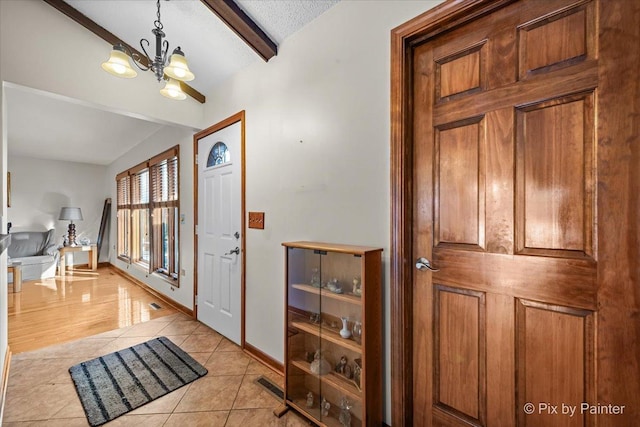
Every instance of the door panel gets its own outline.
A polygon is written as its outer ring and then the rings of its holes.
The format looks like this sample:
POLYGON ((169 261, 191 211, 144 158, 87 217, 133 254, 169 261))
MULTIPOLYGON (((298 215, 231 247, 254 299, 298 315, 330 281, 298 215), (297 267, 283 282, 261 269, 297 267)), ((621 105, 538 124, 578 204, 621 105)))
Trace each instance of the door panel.
MULTIPOLYGON (((203 181, 202 192, 200 197, 204 197, 204 203, 206 207, 215 200, 216 180, 216 176, 204 176, 203 181)), ((203 219, 204 229, 202 230, 203 234, 209 238, 215 237, 216 229, 216 217, 215 212, 210 212, 210 215, 205 215, 203 219)))
POLYGON ((598 73, 593 41, 596 34, 592 2, 523 0, 422 43, 413 50, 414 223, 414 259, 427 256, 440 271, 414 274, 414 415, 417 425, 476 426, 499 425, 557 426, 590 424, 592 419, 524 413, 525 402, 547 403, 551 406, 591 400, 594 367, 592 353, 595 338, 591 324, 596 307, 595 188, 595 107, 598 73))
POLYGON ((219 277, 220 295, 220 301, 219 305, 221 314, 231 317, 233 316, 232 296, 233 292, 233 282, 232 278, 234 269, 233 260, 228 256, 220 256, 220 267, 219 269, 220 273, 219 277))
POLYGON ((529 75, 551 71, 558 68, 569 66, 583 60, 596 58, 596 37, 594 12, 596 7, 594 2, 579 3, 575 6, 566 9, 562 8, 546 14, 542 11, 532 11, 532 13, 542 15, 518 27, 518 34, 519 78, 524 79, 529 75), (554 43, 547 43, 552 39, 554 43))
POLYGON ((595 210, 593 169, 596 143, 595 139, 593 91, 588 93, 554 99, 532 105, 517 110, 516 177, 517 184, 516 217, 518 222, 516 239, 517 253, 547 255, 561 257, 593 257, 595 249, 593 245, 594 227, 593 214, 595 210))
POLYGON ((211 282, 203 285, 199 290, 201 297, 202 304, 206 305, 208 310, 215 310, 219 305, 218 293, 215 290, 215 286, 212 282, 217 273, 217 269, 215 268, 216 258, 214 254, 210 253, 204 253, 202 263, 203 272, 204 274, 202 280, 207 280, 211 282))
POLYGON ((484 221, 485 191, 484 178, 485 173, 484 162, 479 161, 484 153, 484 118, 477 118, 439 127, 435 130, 436 158, 434 162, 435 178, 435 198, 434 203, 436 207, 434 225, 436 246, 448 246, 455 247, 461 245, 479 250, 484 250, 484 221), (450 197, 453 193, 457 197, 450 197))
POLYGON ((231 171, 225 171, 218 176, 220 181, 219 186, 219 203, 217 204, 220 221, 219 223, 221 240, 222 239, 230 241, 234 232, 238 230, 233 229, 234 209, 233 186, 233 176, 231 171))
POLYGON ((471 46, 435 61, 435 80, 436 102, 446 101, 460 95, 483 89, 485 86, 486 72, 485 67, 485 60, 486 50, 484 41, 477 45, 471 46))
POLYGON ((434 321, 435 327, 434 350, 434 384, 435 404, 440 410, 483 424, 485 405, 485 368, 486 364, 484 347, 486 331, 485 326, 485 297, 483 293, 466 291, 435 285, 435 304, 434 321))
POLYGON ((517 300, 517 373, 518 407, 523 408, 527 402, 536 402, 536 410, 528 415, 522 411, 518 412, 519 425, 527 426, 556 425, 553 421, 561 415, 570 415, 563 417, 563 425, 572 426, 584 426, 588 414, 581 413, 580 406, 583 402, 594 402, 592 377, 593 355, 593 315, 591 311, 571 309, 523 300, 517 300), (541 407, 540 403, 549 404, 541 407))

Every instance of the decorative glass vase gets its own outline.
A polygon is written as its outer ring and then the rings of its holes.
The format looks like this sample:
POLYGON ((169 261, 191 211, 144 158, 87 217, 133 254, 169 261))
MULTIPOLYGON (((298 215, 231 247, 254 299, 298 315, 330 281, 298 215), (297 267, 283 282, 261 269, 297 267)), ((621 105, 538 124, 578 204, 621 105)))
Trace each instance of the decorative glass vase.
POLYGON ((362 323, 359 321, 354 321, 354 323, 352 329, 352 336, 355 341, 359 344, 361 344, 362 330, 362 323))

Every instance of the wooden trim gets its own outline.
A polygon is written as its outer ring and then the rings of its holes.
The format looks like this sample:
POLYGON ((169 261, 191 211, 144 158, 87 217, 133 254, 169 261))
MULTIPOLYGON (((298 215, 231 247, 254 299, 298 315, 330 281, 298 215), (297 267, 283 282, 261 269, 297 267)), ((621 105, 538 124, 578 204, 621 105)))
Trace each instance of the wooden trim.
POLYGON ((412 263, 413 179, 413 151, 411 110, 412 106, 411 70, 413 46, 452 28, 513 2, 513 0, 449 0, 392 30, 391 35, 391 250, 390 258, 391 360, 392 425, 411 425, 413 412, 412 303, 413 267, 412 263))
POLYGON ((129 172, 129 170, 126 170, 122 172, 117 174, 115 179, 116 181, 116 182, 121 180, 121 179, 126 177, 130 175, 129 172))
POLYGON ((4 406, 8 384, 10 366, 11 358, 12 354, 9 346, 7 346, 5 357, 3 365, 3 371, 2 380, 0 383, 0 424, 3 418, 4 406))
POLYGON ((253 358, 280 375, 284 375, 284 364, 279 362, 257 348, 250 344, 245 342, 244 345, 244 352, 249 355, 253 358))
POLYGON ((330 252, 353 254, 364 255, 370 252, 379 252, 384 249, 378 247, 360 246, 341 244, 328 243, 304 241, 297 241, 295 242, 286 242, 282 243, 282 246, 295 248, 319 250, 332 251, 330 252))
POLYGON ((206 96, 201 93, 185 82, 183 81, 178 81, 182 91, 186 94, 194 99, 203 105, 206 101, 206 96))
MULTIPOLYGON (((48 4, 77 23, 112 45, 122 44, 128 48, 133 54, 138 56, 139 61, 144 67, 148 67, 149 63, 146 56, 134 48, 117 36, 95 22, 67 3, 62 0, 43 0, 48 4)), ((180 82, 182 90, 197 101, 201 103, 205 103, 206 97, 184 82, 180 82)))
POLYGON ((137 173, 149 168, 149 159, 145 161, 140 163, 132 167, 127 170, 130 176, 137 174, 137 173))
POLYGON ((168 160, 174 157, 179 157, 179 145, 177 145, 159 154, 154 156, 146 162, 150 166, 152 166, 160 163, 164 160, 168 160))
POLYGON ((112 271, 139 286, 159 299, 165 303, 171 306, 177 310, 191 317, 195 317, 194 311, 170 299, 166 296, 159 292, 140 280, 132 276, 123 270, 112 264, 108 265, 112 271))
POLYGON ((246 267, 246 190, 246 171, 245 138, 246 134, 245 127, 245 111, 243 110, 238 114, 240 115, 241 131, 241 227, 242 233, 241 237, 242 249, 241 294, 241 344, 244 349, 246 343, 245 330, 245 317, 246 295, 245 289, 246 267))
POLYGON ((266 61, 277 54, 277 44, 269 38, 255 22, 232 0, 200 0, 206 6, 215 14, 250 47, 261 57, 266 61))
POLYGON ((599 80, 597 92, 597 131, 598 135, 597 160, 597 205, 598 309, 596 327, 597 347, 595 351, 597 359, 597 402, 610 402, 616 405, 625 405, 624 414, 598 417, 597 422, 598 427, 637 425, 640 418, 640 326, 638 315, 640 311, 640 204, 637 196, 640 192, 640 87, 640 56, 637 49, 640 38, 638 19, 640 15, 640 1, 608 0, 596 2, 599 19, 599 80))
MULTIPOLYGON (((198 132, 194 136, 194 140, 203 138, 209 135, 227 127, 239 121, 244 121, 245 111, 243 110, 211 126, 198 132)), ((195 151, 194 155, 198 153, 195 151)))
MULTIPOLYGON (((245 195, 246 191, 246 174, 245 167, 246 163, 245 148, 245 111, 243 110, 195 134, 193 138, 193 168, 194 172, 193 191, 194 208, 194 268, 193 272, 194 294, 194 315, 197 319, 198 264, 198 235, 195 230, 198 225, 198 161, 197 157, 199 140, 204 138, 211 134, 238 122, 241 124, 241 229, 242 266, 241 275, 241 347, 245 349, 245 312, 246 264, 246 199, 245 195)), ((207 161, 204 159, 198 159, 201 161, 207 161)))

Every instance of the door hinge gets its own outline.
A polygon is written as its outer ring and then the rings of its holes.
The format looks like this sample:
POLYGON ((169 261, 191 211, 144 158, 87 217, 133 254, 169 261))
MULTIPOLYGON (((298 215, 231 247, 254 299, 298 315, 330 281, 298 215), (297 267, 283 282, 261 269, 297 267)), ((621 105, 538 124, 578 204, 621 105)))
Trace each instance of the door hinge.
POLYGON ((196 223, 195 228, 195 235, 198 235, 198 226, 196 223))
POLYGON ((198 305, 199 301, 199 297, 196 293, 195 298, 195 305, 198 306, 199 304, 198 305))
POLYGON ((198 154, 195 154, 195 164, 198 165, 198 154))

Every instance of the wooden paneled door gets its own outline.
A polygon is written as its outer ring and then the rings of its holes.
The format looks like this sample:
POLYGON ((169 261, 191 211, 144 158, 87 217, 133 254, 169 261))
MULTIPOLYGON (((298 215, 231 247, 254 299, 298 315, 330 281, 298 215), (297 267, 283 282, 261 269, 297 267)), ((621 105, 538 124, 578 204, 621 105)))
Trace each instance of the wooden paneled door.
POLYGON ((631 117, 635 107, 635 149, 638 155, 638 44, 632 46, 636 69, 622 75, 626 63, 616 64, 609 58, 619 57, 622 47, 609 43, 617 36, 606 29, 626 13, 638 15, 638 2, 604 2, 604 10, 597 0, 523 0, 519 1, 448 2, 401 30, 399 63, 395 63, 394 103, 394 202, 393 329, 400 335, 393 344, 395 380, 394 401, 394 425, 435 426, 569 426, 626 425, 640 413, 638 391, 638 277, 626 276, 639 270, 637 240, 622 242, 622 254, 612 245, 599 243, 614 226, 609 216, 612 209, 629 209, 616 225, 638 236, 638 214, 629 204, 629 186, 638 188, 638 174, 619 178, 614 151, 629 149, 631 140, 620 139, 616 125, 602 121, 613 118, 602 108, 611 105, 623 85, 636 94, 628 106, 631 117), (628 326, 631 349, 627 350, 612 337, 628 326), (612 364, 631 377, 618 384, 610 381, 612 364), (610 261, 616 256, 625 257, 622 274, 610 261), (631 359, 631 365, 622 366, 610 358, 631 359), (611 295, 615 288, 630 295, 611 295), (630 284, 613 283, 624 276, 630 284), (618 13, 603 12, 611 6, 618 13), (620 182, 628 187, 609 187, 620 182))

